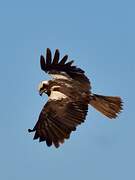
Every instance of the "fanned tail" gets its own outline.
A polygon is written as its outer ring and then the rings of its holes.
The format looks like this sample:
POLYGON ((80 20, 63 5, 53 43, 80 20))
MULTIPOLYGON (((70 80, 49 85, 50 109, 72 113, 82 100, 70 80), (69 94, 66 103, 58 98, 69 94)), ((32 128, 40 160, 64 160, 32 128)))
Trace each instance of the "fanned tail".
POLYGON ((91 105, 100 112, 106 116, 111 119, 114 118, 116 118, 123 108, 122 107, 122 101, 120 97, 106 96, 94 94, 91 97, 91 99, 89 103, 91 105))

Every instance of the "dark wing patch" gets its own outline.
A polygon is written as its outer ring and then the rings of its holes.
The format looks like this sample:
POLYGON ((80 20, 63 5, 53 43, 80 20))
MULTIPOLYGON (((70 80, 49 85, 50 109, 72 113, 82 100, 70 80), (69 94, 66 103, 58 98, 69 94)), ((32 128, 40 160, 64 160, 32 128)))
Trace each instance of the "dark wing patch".
POLYGON ((64 140, 69 138, 72 131, 75 131, 77 126, 83 122, 84 122, 86 115, 87 115, 88 105, 80 102, 68 102, 63 99, 64 100, 55 101, 51 101, 47 102, 47 103, 42 110, 39 116, 39 118, 35 126, 31 131, 29 128, 29 132, 31 132, 35 131, 35 134, 33 139, 39 139, 39 142, 44 141, 46 141, 46 143, 49 147, 50 146, 53 144, 54 144, 56 148, 60 146, 60 144, 64 142, 64 140))
POLYGON ((64 72, 66 73, 73 79, 78 81, 82 83, 83 82, 89 84, 89 79, 85 76, 84 72, 85 73, 82 69, 78 68, 77 67, 72 65, 74 61, 73 60, 68 62, 67 63, 68 57, 66 54, 61 60, 59 60, 60 56, 59 50, 57 48, 54 55, 53 61, 52 62, 51 52, 49 48, 47 48, 46 55, 47 53, 46 58, 46 62, 45 59, 41 54, 40 61, 41 69, 44 71, 49 73, 50 74, 61 74, 59 73, 64 72), (50 61, 49 59, 50 57, 50 61))

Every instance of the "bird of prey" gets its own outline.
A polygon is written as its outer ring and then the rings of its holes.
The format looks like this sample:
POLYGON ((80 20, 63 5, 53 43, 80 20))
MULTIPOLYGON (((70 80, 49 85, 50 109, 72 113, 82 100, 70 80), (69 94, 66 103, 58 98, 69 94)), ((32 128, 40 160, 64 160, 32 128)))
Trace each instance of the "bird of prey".
POLYGON ((105 96, 91 93, 91 85, 90 80, 86 77, 85 72, 81 69, 73 65, 73 61, 68 61, 68 55, 65 55, 60 61, 60 54, 58 49, 56 49, 55 53, 53 58, 52 54, 49 48, 47 48, 46 53, 46 58, 41 54, 40 61, 41 69, 46 73, 50 74, 52 77, 52 79, 48 81, 42 81, 39 85, 39 94, 41 95, 44 93, 48 95, 48 101, 44 106, 40 114, 37 122, 33 129, 27 130, 30 132, 35 132, 34 139, 39 139, 39 142, 46 141, 47 146, 54 145, 57 149, 64 141, 64 140, 69 138, 72 131, 75 131, 77 126, 85 121, 88 110, 89 105, 93 106, 97 110, 107 117, 111 119, 116 118, 122 109, 122 101, 120 97, 114 96, 105 96))

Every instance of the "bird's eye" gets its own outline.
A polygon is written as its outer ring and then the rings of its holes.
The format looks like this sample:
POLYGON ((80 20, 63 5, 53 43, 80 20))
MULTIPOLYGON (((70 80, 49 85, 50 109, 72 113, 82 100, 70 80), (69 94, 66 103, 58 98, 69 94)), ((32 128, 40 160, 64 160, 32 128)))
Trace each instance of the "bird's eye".
POLYGON ((46 88, 46 84, 43 84, 43 88, 46 88))

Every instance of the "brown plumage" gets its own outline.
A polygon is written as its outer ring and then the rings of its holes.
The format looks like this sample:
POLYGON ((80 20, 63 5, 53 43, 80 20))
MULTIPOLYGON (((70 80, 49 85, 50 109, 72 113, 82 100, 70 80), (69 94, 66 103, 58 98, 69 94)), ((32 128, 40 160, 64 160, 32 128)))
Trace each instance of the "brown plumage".
POLYGON ((106 96, 99 95, 93 94, 93 96, 91 96, 90 105, 91 105, 95 108, 100 112, 106 116, 111 119, 114 118, 116 118, 118 114, 122 109, 122 102, 120 97, 106 96))
POLYGON ((39 139, 40 142, 45 141, 48 146, 54 145, 56 148, 60 146, 60 144, 64 143, 64 140, 69 138, 72 131, 75 131, 77 126, 82 123, 83 123, 86 117, 88 109, 88 105, 91 105, 107 117, 111 119, 116 118, 122 109, 122 101, 120 97, 106 96, 99 95, 91 93, 91 87, 89 79, 85 75, 83 70, 72 65, 73 61, 67 62, 69 56, 65 55, 60 61, 60 54, 58 49, 56 49, 53 60, 52 61, 52 56, 51 52, 49 48, 47 48, 46 55, 46 59, 41 55, 40 61, 41 69, 45 72, 52 75, 53 79, 48 81, 44 81, 40 83, 39 90, 40 96, 44 93, 48 94, 49 99, 43 108, 40 114, 37 122, 33 129, 29 129, 29 133, 35 131, 34 139, 39 139))

